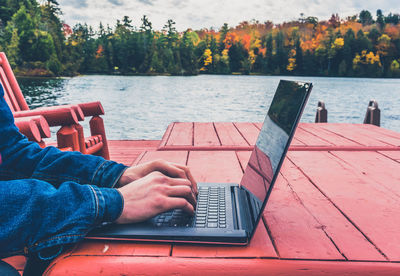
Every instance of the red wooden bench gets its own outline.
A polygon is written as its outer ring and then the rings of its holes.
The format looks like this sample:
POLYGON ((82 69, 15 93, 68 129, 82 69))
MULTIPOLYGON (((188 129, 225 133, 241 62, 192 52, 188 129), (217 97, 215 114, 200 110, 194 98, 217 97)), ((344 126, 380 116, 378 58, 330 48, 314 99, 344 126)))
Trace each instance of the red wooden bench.
MULTIPOLYGON (((5 92, 5 99, 13 112, 15 118, 29 117, 41 115, 46 119, 49 126, 61 126, 57 133, 57 146, 60 148, 67 148, 87 154, 94 154, 103 156, 104 158, 109 159, 109 153, 103 120, 100 116, 104 114, 104 110, 100 102, 82 103, 82 104, 40 108, 32 110, 30 110, 27 104, 5 54, 6 53, 0 52, 0 80, 5 92), (83 121, 85 117, 92 117, 90 121, 91 136, 85 139, 82 126, 78 122, 83 121)), ((45 144, 42 141, 42 146, 45 144)))

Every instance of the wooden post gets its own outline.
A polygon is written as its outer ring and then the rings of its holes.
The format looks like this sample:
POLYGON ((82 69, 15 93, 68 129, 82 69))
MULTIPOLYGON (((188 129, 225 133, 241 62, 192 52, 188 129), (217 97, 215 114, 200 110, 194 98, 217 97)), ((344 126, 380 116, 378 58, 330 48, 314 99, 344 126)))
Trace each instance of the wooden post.
POLYGON ((75 124, 72 126, 76 129, 78 137, 80 151, 84 154, 88 153, 87 152, 87 149, 86 149, 84 133, 83 128, 80 124, 75 124))
POLYGON ((380 109, 378 108, 378 104, 376 100, 371 100, 368 105, 366 113, 363 124, 370 124, 378 126, 380 126, 380 109))
POLYGON ((319 101, 318 104, 315 120, 315 123, 327 123, 328 113, 327 108, 326 110, 325 105, 323 101, 319 101))
POLYGON ((89 123, 90 125, 91 135, 102 135, 103 145, 102 149, 97 154, 108 160, 110 159, 108 144, 105 131, 103 119, 99 116, 95 115, 97 116, 93 116, 89 123))
POLYGON ((64 126, 60 128, 60 129, 57 133, 57 143, 59 148, 66 148, 71 147, 73 151, 80 151, 79 143, 78 138, 78 131, 72 126, 64 126))

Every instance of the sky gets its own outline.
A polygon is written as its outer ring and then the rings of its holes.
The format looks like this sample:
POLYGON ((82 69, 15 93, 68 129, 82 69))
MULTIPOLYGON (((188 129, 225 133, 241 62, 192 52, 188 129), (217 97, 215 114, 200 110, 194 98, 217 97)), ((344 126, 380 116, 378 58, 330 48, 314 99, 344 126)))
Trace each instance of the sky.
POLYGON ((63 13, 62 17, 65 22, 71 26, 77 23, 87 23, 96 28, 101 20, 104 25, 109 24, 114 27, 117 19, 121 19, 126 15, 130 17, 134 26, 140 26, 143 15, 147 15, 152 23, 155 30, 161 30, 166 23, 168 19, 173 19, 179 32, 190 28, 196 30, 205 28, 218 30, 225 22, 230 26, 234 26, 243 21, 257 20, 262 23, 268 20, 278 23, 299 19, 301 12, 306 16, 316 16, 320 20, 328 20, 333 13, 338 13, 341 18, 357 14, 362 10, 368 9, 375 18, 377 8, 381 9, 386 16, 389 12, 400 13, 399 0, 366 1, 362 0, 292 0, 285 1, 280 0, 165 0, 58 0, 63 13))

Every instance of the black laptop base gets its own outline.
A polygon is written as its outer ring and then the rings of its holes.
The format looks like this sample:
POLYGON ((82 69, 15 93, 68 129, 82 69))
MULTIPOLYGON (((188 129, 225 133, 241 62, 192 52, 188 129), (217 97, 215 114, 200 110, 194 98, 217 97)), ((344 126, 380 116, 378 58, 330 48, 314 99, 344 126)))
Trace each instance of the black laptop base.
POLYGON ((237 213, 237 206, 241 201, 240 196, 237 195, 238 185, 230 183, 198 183, 199 194, 197 204, 195 216, 188 216, 181 210, 174 210, 163 213, 147 221, 141 223, 127 224, 113 224, 104 226, 97 228, 90 232, 86 238, 91 239, 105 239, 124 240, 147 241, 181 242, 231 244, 244 245, 248 243, 249 236, 247 231, 243 229, 241 225, 243 220, 242 215, 237 213))

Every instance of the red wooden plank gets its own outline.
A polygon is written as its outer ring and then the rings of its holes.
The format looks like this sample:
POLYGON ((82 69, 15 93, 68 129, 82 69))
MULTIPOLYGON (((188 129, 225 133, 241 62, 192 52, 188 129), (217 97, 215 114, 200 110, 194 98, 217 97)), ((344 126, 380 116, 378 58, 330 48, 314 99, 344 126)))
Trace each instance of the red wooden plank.
POLYGON ((322 260, 326 259, 335 260, 344 260, 344 258, 336 248, 324 231, 324 226, 315 219, 305 208, 301 203, 298 197, 293 193, 285 179, 279 176, 270 197, 264 216, 273 240, 281 258, 300 259, 313 259, 322 260))
POLYGON ((236 152, 238 159, 243 170, 243 172, 246 168, 251 155, 251 151, 240 151, 236 152))
MULTIPOLYGON (((293 152, 289 155, 291 160, 302 169, 307 176, 335 205, 372 243, 392 261, 400 261, 400 235, 400 217, 399 200, 391 194, 378 183, 367 176, 351 167, 346 163, 327 152, 293 152)), ((381 172, 382 181, 390 183, 397 183, 391 177, 386 175, 385 171, 381 172)), ((364 160, 357 160, 361 163, 364 160)))
POLYGON ((376 140, 372 132, 363 131, 363 128, 358 126, 357 124, 334 124, 330 123, 328 124, 322 124, 321 127, 327 130, 332 132, 343 136, 351 140, 366 146, 387 146, 390 144, 376 140))
POLYGON ((250 146, 247 142, 243 137, 238 131, 236 127, 231 123, 225 123, 216 122, 214 125, 217 132, 217 134, 221 142, 222 146, 250 146))
POLYGON ((198 122, 194 123, 194 146, 220 146, 221 144, 217 135, 215 131, 213 123, 196 123, 198 122))
MULTIPOLYGON (((302 142, 303 145, 312 146, 333 146, 333 144, 325 140, 306 130, 298 127, 296 130, 294 138, 301 142, 302 142)), ((292 146, 295 145, 292 141, 292 146)))
POLYGON ((160 142, 160 140, 108 140, 109 146, 116 150, 128 150, 141 148, 139 149, 148 149, 150 148, 155 150, 160 142))
POLYGON ((175 257, 186 257, 205 258, 203 257, 212 258, 226 258, 233 257, 238 258, 242 257, 247 258, 261 257, 272 258, 277 258, 277 256, 271 241, 268 236, 268 234, 262 222, 258 225, 254 236, 249 245, 245 246, 227 246, 193 245, 173 245, 172 256, 175 257))
POLYGON ((252 123, 260 130, 261 130, 263 123, 261 122, 255 122, 257 123, 252 123))
POLYGON ((193 123, 189 122, 176 122, 173 127, 172 129, 166 145, 192 145, 193 139, 193 123))
MULTIPOLYGON (((291 147, 304 146, 316 146, 321 145, 325 146, 326 145, 330 145, 329 143, 323 142, 317 137, 311 135, 310 133, 304 132, 305 131, 297 127, 295 134, 291 143, 291 147), (307 142, 302 141, 304 140, 307 141, 307 137, 310 140, 312 137, 312 140, 307 142)), ((257 125, 261 130, 262 125, 261 123, 258 123, 257 125)))
POLYGON ((231 151, 210 151, 206 152, 198 151, 191 151, 189 154, 188 165, 196 181, 201 182, 214 182, 235 183, 239 183, 241 179, 242 175, 242 171, 236 156, 235 152, 231 151))
POLYGON ((359 145, 361 146, 334 146, 330 147, 324 146, 323 147, 317 146, 299 146, 291 147, 290 146, 289 151, 366 151, 370 152, 381 151, 393 151, 400 150, 400 147, 390 146, 363 146, 359 145))
POLYGON ((24 256, 12 256, 1 260, 4 261, 8 263, 14 267, 16 269, 20 271, 22 271, 24 269, 26 262, 26 257, 24 256))
MULTIPOLYGON (((253 123, 259 130, 261 130, 263 123, 264 122, 257 122, 253 123)), ((299 123, 300 126, 302 123, 299 123)))
POLYGON ((344 161, 348 166, 353 168, 359 171, 366 176, 377 183, 378 183, 387 190, 386 193, 396 195, 400 200, 400 185, 394 185, 394 183, 400 183, 400 164, 385 156, 378 153, 372 152, 349 152, 335 151, 331 153, 344 161), (382 177, 382 174, 385 174, 385 177, 382 177), (387 182, 389 178, 391 181, 387 182))
POLYGON ((132 166, 134 166, 139 164, 141 160, 147 152, 145 150, 144 152, 140 153, 131 165, 132 166))
POLYGON ((241 122, 239 122, 233 123, 244 138, 249 144, 250 145, 255 145, 260 129, 257 128, 253 123, 241 122))
POLYGON ((163 147, 167 144, 168 140, 169 139, 173 128, 175 124, 176 123, 170 123, 167 128, 163 135, 163 136, 159 145, 159 147, 163 147))
POLYGON ((286 160, 281 170, 283 175, 288 182, 295 195, 301 203, 314 218, 323 226, 323 230, 330 239, 334 242, 338 249, 347 259, 352 260, 385 261, 386 259, 379 252, 362 234, 358 229, 354 227, 332 203, 319 191, 312 184, 290 160, 286 160))
POLYGON ((148 141, 142 140, 123 140, 119 141, 113 140, 108 141, 110 153, 110 159, 115 161, 130 166, 136 160, 141 153, 147 150, 155 150, 160 142, 152 140, 148 141))
POLYGON ((400 150, 398 151, 382 151, 378 153, 380 153, 394 160, 400 161, 400 150))
POLYGON ((371 137, 383 143, 395 146, 400 146, 400 134, 393 131, 387 130, 383 128, 368 124, 363 124, 361 125, 357 125, 358 131, 361 133, 371 137))
MULTIPOLYGON (((157 149, 160 151, 172 151, 179 150, 200 151, 210 151, 214 150, 223 151, 247 151, 251 150, 255 147, 253 146, 225 146, 219 145, 221 146, 216 145, 218 146, 167 146, 159 148, 157 149)), ((383 149, 387 150, 387 147, 383 149)))
POLYGON ((139 162, 139 164, 154 160, 161 159, 171 162, 182 164, 186 164, 188 152, 186 151, 169 151, 171 152, 165 151, 147 151, 139 162))
POLYGON ((356 141, 353 141, 348 139, 342 135, 335 133, 333 133, 323 128, 324 124, 326 123, 303 123, 299 125, 299 128, 301 128, 330 143, 337 146, 361 146, 361 144, 356 141))
POLYGON ((369 124, 364 124, 360 125, 357 126, 361 126, 360 127, 367 130, 372 133, 373 132, 377 132, 388 136, 391 137, 395 138, 400 139, 400 133, 398 132, 373 125, 369 124))
POLYGON ((78 256, 68 256, 62 259, 58 259, 56 264, 50 267, 45 275, 146 275, 186 275, 190 276, 199 275, 224 275, 228 276, 245 275, 271 275, 290 276, 294 275, 307 276, 337 276, 341 275, 386 276, 398 275, 400 268, 400 263, 374 262, 351 262, 329 261, 291 260, 282 260, 251 258, 243 258, 239 259, 233 258, 207 258, 149 257, 123 256, 85 256, 85 258, 78 256))
POLYGON ((301 141, 296 137, 295 136, 291 142, 290 146, 292 147, 296 147, 303 146, 303 147, 307 145, 301 141))
MULTIPOLYGON (((165 256, 170 256, 171 244, 151 244, 147 243, 127 242, 106 241, 100 240, 94 241, 90 240, 86 240, 84 243, 80 243, 75 247, 71 253, 71 255, 86 256, 94 255, 99 256, 165 256)), ((82 261, 83 259, 86 257, 82 257, 82 261)))

